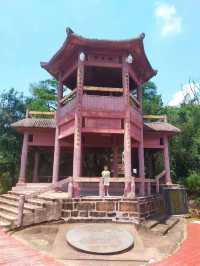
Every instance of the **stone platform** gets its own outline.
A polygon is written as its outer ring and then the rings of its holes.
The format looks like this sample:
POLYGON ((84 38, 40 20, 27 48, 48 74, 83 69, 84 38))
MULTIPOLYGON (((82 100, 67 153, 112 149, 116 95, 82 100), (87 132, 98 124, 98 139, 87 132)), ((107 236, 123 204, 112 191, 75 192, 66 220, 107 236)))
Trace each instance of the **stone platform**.
POLYGON ((140 197, 134 199, 130 199, 119 197, 107 197, 103 198, 97 197, 85 197, 77 199, 69 199, 63 200, 62 216, 66 221, 71 222, 108 222, 123 222, 134 223, 138 224, 144 221, 145 219, 155 215, 159 215, 164 213, 164 203, 163 199, 161 195, 154 195, 156 196, 140 197))
POLYGON ((103 224, 89 224, 85 225, 77 226, 66 233, 66 240, 71 246, 80 251, 92 254, 108 255, 115 254, 126 251, 133 247, 134 241, 132 234, 126 230, 122 228, 113 228, 113 225, 103 224))

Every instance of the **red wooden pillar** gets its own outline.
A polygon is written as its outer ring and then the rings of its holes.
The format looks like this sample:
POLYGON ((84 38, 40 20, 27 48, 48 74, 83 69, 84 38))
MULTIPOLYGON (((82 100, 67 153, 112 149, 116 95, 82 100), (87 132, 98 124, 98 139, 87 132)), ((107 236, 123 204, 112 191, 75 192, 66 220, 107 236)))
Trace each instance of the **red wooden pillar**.
POLYGON ((52 183, 55 184, 58 182, 59 178, 59 173, 60 155, 60 146, 59 133, 58 118, 57 116, 60 110, 61 104, 60 106, 60 101, 62 97, 63 91, 63 84, 60 80, 58 83, 57 92, 58 97, 57 100, 58 101, 57 104, 56 121, 56 129, 55 136, 54 153, 53 166, 53 170, 52 183))
POLYGON ((119 153, 117 142, 116 136, 114 134, 113 139, 113 148, 112 146, 113 154, 113 160, 112 164, 113 176, 116 177, 118 176, 118 151, 119 153))
MULTIPOLYGON (((125 62, 126 59, 124 58, 122 75, 123 81, 124 98, 125 104, 125 109, 124 128, 124 173, 126 181, 125 182, 125 196, 126 196, 128 188, 128 184, 130 183, 132 175, 131 160, 131 146, 130 117, 130 106, 129 101, 130 96, 129 91, 129 76, 128 67, 126 61, 125 62)), ((135 194, 135 183, 133 183, 131 187, 132 187, 132 189, 131 193, 134 198, 135 194)))
MULTIPOLYGON (((141 129, 141 135, 139 144, 138 149, 139 168, 139 176, 141 180, 140 185, 140 195, 143 196, 145 195, 145 179, 144 162, 144 143, 143 128, 143 124, 142 122, 141 129)), ((138 95, 138 97, 140 104, 140 112, 142 117, 142 89, 139 87, 137 91, 138 95)))
POLYGON ((112 164, 113 170, 113 176, 116 177, 118 176, 118 146, 117 148, 116 143, 113 147, 113 166, 112 164))
POLYGON ((166 173, 166 178, 165 180, 166 184, 172 184, 172 182, 170 172, 169 154, 168 143, 168 137, 165 135, 163 138, 163 142, 164 146, 163 150, 164 160, 164 166, 166 173))
POLYGON ((39 182, 38 174, 39 164, 39 159, 40 155, 38 150, 36 150, 34 154, 34 162, 33 177, 33 183, 35 183, 39 182))
POLYGON ((26 169, 27 165, 28 149, 28 139, 29 135, 28 132, 24 132, 23 142, 21 156, 20 175, 19 173, 18 185, 19 184, 23 183, 22 184, 26 182, 26 169))
MULTIPOLYGON (((82 133, 81 135, 82 127, 82 112, 81 114, 82 104, 83 87, 84 79, 84 58, 83 60, 84 55, 82 52, 79 56, 78 60, 77 79, 77 88, 76 103, 75 120, 74 139, 74 143, 73 164, 73 178, 80 177, 81 175, 82 162, 81 161, 82 155, 81 157, 82 149, 82 133)), ((79 196, 79 184, 74 183, 74 192, 75 196, 79 196)))

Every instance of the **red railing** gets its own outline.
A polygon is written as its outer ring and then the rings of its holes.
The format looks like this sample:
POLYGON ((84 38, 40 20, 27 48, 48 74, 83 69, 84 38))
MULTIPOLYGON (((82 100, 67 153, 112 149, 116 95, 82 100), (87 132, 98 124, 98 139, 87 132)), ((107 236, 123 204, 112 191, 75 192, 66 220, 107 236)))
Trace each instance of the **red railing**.
POLYGON ((120 112, 124 111, 124 100, 123 96, 118 96, 120 97, 114 96, 107 96, 89 95, 83 95, 82 103, 83 109, 87 110, 98 111, 108 111, 120 112))

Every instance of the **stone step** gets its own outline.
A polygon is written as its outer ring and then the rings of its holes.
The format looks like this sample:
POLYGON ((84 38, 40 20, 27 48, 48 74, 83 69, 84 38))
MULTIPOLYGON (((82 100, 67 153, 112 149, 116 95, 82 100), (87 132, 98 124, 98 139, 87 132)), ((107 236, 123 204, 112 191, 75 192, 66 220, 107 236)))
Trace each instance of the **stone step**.
POLYGON ((158 224, 151 229, 152 232, 163 235, 167 234, 169 230, 170 230, 178 223, 180 219, 175 217, 171 217, 161 223, 158 224))
POLYGON ((6 231, 7 229, 8 231, 11 227, 12 223, 11 222, 6 220, 1 220, 0 218, 0 228, 1 228, 6 231))
POLYGON ((107 218, 102 217, 104 218, 98 217, 99 218, 93 217, 61 217, 61 219, 62 219, 66 222, 73 222, 71 223, 75 222, 78 223, 85 222, 89 223, 90 222, 98 223, 107 222, 112 222, 112 218, 109 218, 105 217, 107 218))
POLYGON ((5 211, 0 211, 0 219, 1 221, 10 222, 12 225, 17 219, 17 215, 16 214, 12 214, 4 212, 5 211))
POLYGON ((51 183, 26 183, 26 187, 47 187, 51 185, 51 183))
POLYGON ((19 195, 15 195, 10 193, 6 194, 2 194, 0 197, 1 198, 8 199, 6 200, 14 201, 18 202, 19 200, 19 195))
POLYGON ((47 205, 51 205, 53 203, 51 199, 51 202, 50 200, 46 200, 37 198, 29 198, 31 199, 27 199, 27 202, 33 205, 42 206, 40 207, 45 207, 47 205))
MULTIPOLYGON (((11 206, 18 207, 19 203, 18 201, 8 200, 10 199, 2 198, 0 196, 0 205, 1 203, 11 206)), ((36 205, 28 204, 30 203, 25 203, 24 205, 24 209, 27 210, 32 211, 36 209, 40 209, 38 210, 42 209, 42 208, 36 205)))
MULTIPOLYGON (((0 212, 3 211, 4 211, 9 213, 18 214, 19 210, 18 211, 18 207, 8 206, 10 205, 0 203, 0 212)), ((32 213, 31 212, 31 211, 24 209, 24 214, 32 213)))
POLYGON ((162 223, 166 220, 167 220, 166 214, 165 216, 157 216, 146 220, 144 224, 144 227, 147 229, 151 229, 156 226, 160 223, 162 223))
POLYGON ((11 194, 18 195, 23 195, 21 194, 25 195, 28 195, 33 194, 40 191, 41 190, 36 190, 32 188, 28 188, 26 189, 19 189, 13 190, 12 189, 11 194))

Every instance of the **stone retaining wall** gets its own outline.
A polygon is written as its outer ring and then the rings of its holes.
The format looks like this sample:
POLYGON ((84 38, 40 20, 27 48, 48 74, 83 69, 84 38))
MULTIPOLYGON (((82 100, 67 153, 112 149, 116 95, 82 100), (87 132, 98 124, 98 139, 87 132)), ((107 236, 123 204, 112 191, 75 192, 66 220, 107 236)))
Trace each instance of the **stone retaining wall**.
POLYGON ((164 203, 163 198, 159 195, 154 196, 144 197, 134 199, 126 199, 114 197, 110 198, 106 198, 102 199, 97 197, 86 197, 78 199, 69 199, 64 201, 63 204, 62 216, 69 221, 99 221, 115 221, 122 222, 126 221, 128 222, 139 223, 143 221, 147 218, 156 214, 162 214, 164 211, 164 203))

